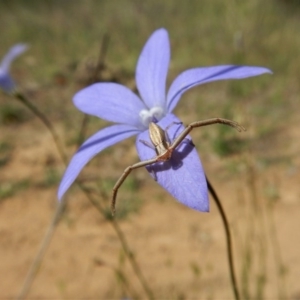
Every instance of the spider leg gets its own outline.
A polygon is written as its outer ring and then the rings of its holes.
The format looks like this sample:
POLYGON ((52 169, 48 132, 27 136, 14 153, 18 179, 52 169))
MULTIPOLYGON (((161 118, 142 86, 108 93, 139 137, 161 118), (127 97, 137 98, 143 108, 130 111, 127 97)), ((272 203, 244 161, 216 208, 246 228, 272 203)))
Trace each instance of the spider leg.
POLYGON ((170 149, 174 150, 185 138, 194 128, 210 125, 215 124, 222 124, 230 126, 236 128, 239 132, 247 130, 245 128, 238 123, 237 122, 221 118, 211 118, 213 119, 209 119, 202 121, 197 121, 189 124, 177 137, 173 142, 169 149, 170 149))
POLYGON ((183 124, 182 122, 178 122, 174 121, 171 123, 164 129, 165 133, 165 137, 167 141, 169 144, 170 146, 171 144, 171 140, 169 136, 168 131, 173 125, 178 124, 176 125, 183 124))
POLYGON ((155 158, 139 162, 127 167, 116 183, 113 188, 112 194, 111 209, 112 214, 114 217, 115 211, 115 207, 117 194, 118 190, 127 177, 131 172, 132 170, 150 165, 158 161, 156 156, 155 158))
POLYGON ((150 171, 153 176, 155 181, 157 181, 157 176, 155 171, 151 168, 151 170, 150 171))
POLYGON ((168 125, 164 130, 164 131, 168 131, 170 127, 171 128, 173 125, 177 124, 180 125, 184 122, 178 122, 174 121, 168 125))
POLYGON ((154 145, 149 142, 145 140, 139 140, 139 142, 140 142, 146 146, 154 150, 155 150, 155 147, 153 146, 154 145))

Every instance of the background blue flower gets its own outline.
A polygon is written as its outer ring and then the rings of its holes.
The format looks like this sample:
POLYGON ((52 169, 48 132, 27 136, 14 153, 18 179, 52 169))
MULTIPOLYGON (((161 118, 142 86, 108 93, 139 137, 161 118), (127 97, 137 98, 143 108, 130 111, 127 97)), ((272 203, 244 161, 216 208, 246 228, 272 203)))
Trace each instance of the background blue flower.
POLYGON ((6 55, 4 57, 1 62, 0 67, 0 88, 5 91, 5 92, 10 93, 15 89, 15 84, 11 76, 10 75, 10 66, 13 61, 14 60, 25 51, 29 48, 26 44, 17 44, 10 48, 10 49, 6 55))

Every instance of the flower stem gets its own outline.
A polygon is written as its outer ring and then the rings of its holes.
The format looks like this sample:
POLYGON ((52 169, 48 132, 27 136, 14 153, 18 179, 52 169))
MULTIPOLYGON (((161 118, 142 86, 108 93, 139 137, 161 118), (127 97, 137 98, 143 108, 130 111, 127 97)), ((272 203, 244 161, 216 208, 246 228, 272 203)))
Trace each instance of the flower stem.
MULTIPOLYGON (((58 205, 55 212, 54 212, 52 220, 47 229, 45 235, 37 253, 28 271, 20 292, 17 297, 18 300, 24 299, 28 292, 36 275, 37 270, 40 265, 46 251, 48 247, 55 230, 56 226, 60 220, 66 202, 63 199, 58 205)), ((61 158, 64 164, 67 165, 67 157, 64 151, 63 147, 57 134, 51 123, 46 116, 23 95, 19 91, 12 94, 14 96, 37 116, 45 125, 51 134, 61 158)), ((118 224, 116 220, 110 220, 111 223, 120 241, 125 254, 129 260, 136 275, 144 289, 149 299, 154 299, 153 295, 146 281, 143 276, 140 268, 133 255, 129 247, 124 234, 118 224)), ((104 215, 104 210, 99 208, 97 202, 93 200, 88 191, 84 186, 77 181, 75 181, 79 187, 94 207, 104 215)))
POLYGON ((214 200, 221 216, 225 231, 227 248, 227 252, 231 282, 232 287, 235 299, 235 300, 239 300, 240 296, 237 283, 234 267, 234 261, 233 254, 232 241, 229 224, 224 210, 220 200, 215 190, 209 181, 207 177, 206 178, 208 189, 214 200))
POLYGON ((38 251, 27 273, 25 280, 19 293, 16 299, 19 300, 24 299, 28 292, 31 286, 37 272, 38 267, 40 266, 41 262, 53 236, 54 232, 59 221, 62 213, 64 211, 65 203, 64 201, 61 201, 57 206, 55 213, 53 215, 52 220, 49 225, 41 243, 38 251))
MULTIPOLYGON (((130 262, 135 273, 139 279, 141 284, 142 285, 145 292, 150 300, 154 299, 153 293, 149 287, 143 275, 139 266, 134 257, 133 253, 130 249, 123 233, 119 225, 115 219, 115 218, 108 219, 115 230, 122 245, 123 250, 130 262)), ((89 195, 89 199, 96 209, 103 214, 105 213, 104 209, 103 208, 99 202, 95 200, 89 195)), ((81 186, 82 189, 85 190, 85 188, 81 186)), ((85 191, 88 192, 88 190, 85 191)))
MULTIPOLYGON (((95 83, 98 81, 98 77, 100 73, 105 67, 105 63, 104 63, 108 48, 109 42, 109 36, 107 33, 103 35, 101 43, 99 50, 98 58, 93 72, 88 80, 87 85, 90 85, 95 83)), ((86 131, 89 121, 89 115, 85 114, 84 114, 77 141, 78 146, 79 146, 83 143, 85 136, 86 131)))
POLYGON ((12 95, 14 96, 38 117, 44 124, 47 128, 51 134, 53 139, 61 158, 66 165, 67 162, 67 157, 63 149, 63 147, 58 136, 51 123, 45 115, 35 106, 21 93, 17 92, 12 95))

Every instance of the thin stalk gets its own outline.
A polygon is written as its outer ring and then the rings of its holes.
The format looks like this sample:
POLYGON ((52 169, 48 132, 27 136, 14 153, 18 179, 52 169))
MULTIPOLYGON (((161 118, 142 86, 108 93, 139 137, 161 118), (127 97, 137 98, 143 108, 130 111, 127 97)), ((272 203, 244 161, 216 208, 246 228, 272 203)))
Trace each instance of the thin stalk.
POLYGON ((276 262, 277 271, 276 273, 277 277, 278 299, 287 299, 286 284, 286 276, 285 266, 282 257, 280 244, 278 238, 275 220, 274 219, 274 206, 273 208, 274 203, 271 203, 268 212, 269 226, 270 226, 269 230, 271 239, 274 258, 275 264, 276 262))
POLYGON ((16 92, 12 95, 14 96, 30 110, 35 115, 42 121, 49 131, 52 136, 54 142, 59 153, 61 158, 66 165, 67 162, 67 157, 63 149, 64 149, 56 132, 53 127, 51 123, 45 115, 35 106, 21 93, 20 92, 16 92))
MULTIPOLYGON (((119 225, 115 219, 116 218, 111 218, 113 219, 108 219, 115 230, 122 245, 123 250, 127 257, 129 259, 133 269, 140 281, 140 282, 144 289, 148 297, 148 299, 154 299, 153 293, 149 287, 144 277, 138 264, 134 258, 134 256, 132 252, 129 247, 124 235, 119 225)), ((98 211, 104 214, 105 212, 103 208, 99 202, 95 200, 89 194, 89 199, 90 201, 98 211)), ((87 193, 88 191, 78 183, 79 187, 80 185, 82 190, 86 190, 87 193)))
POLYGON ((34 259, 27 273, 25 280, 19 293, 17 297, 17 300, 19 300, 24 299, 28 292, 30 288, 34 278, 37 273, 38 268, 40 265, 46 251, 50 243, 56 228, 56 226, 58 223, 65 206, 65 202, 61 201, 58 205, 54 214, 51 222, 46 232, 38 250, 37 254, 34 259))
MULTIPOLYGON (((61 201, 56 210, 54 214, 51 222, 49 226, 46 231, 46 233, 37 253, 30 267, 23 284, 20 292, 17 297, 18 300, 24 299, 28 292, 32 284, 36 274, 37 270, 40 265, 49 244, 62 214, 65 201, 61 201)), ((45 115, 27 99, 24 95, 19 92, 15 92, 13 95, 19 100, 37 116, 44 124, 52 135, 54 142, 61 157, 65 165, 67 165, 67 157, 63 149, 62 145, 58 136, 51 123, 45 115)), ((129 260, 136 275, 144 289, 149 299, 153 299, 153 295, 146 281, 143 276, 140 268, 134 257, 131 252, 127 242, 125 236, 122 231, 118 224, 116 220, 109 220, 114 228, 123 248, 124 252, 129 260)), ((95 207, 103 214, 103 210, 99 209, 99 205, 96 205, 96 201, 92 199, 87 189, 81 184, 75 181, 78 185, 81 190, 93 205, 95 207)))
POLYGON ((227 255, 229 267, 231 282, 232 287, 235 299, 236 300, 240 300, 240 296, 237 283, 234 266, 233 250, 232 245, 232 241, 229 224, 224 210, 220 200, 215 190, 209 181, 207 177, 206 178, 208 189, 214 200, 221 216, 222 221, 224 226, 226 239, 227 249, 227 255))
MULTIPOLYGON (((107 52, 109 41, 109 36, 105 33, 102 39, 99 51, 99 53, 96 65, 93 73, 90 77, 88 81, 88 85, 92 84, 96 82, 97 82, 97 77, 101 70, 104 68, 105 64, 104 65, 105 57, 107 52)), ((82 121, 77 141, 78 146, 81 145, 84 140, 89 121, 89 115, 85 114, 82 121)))

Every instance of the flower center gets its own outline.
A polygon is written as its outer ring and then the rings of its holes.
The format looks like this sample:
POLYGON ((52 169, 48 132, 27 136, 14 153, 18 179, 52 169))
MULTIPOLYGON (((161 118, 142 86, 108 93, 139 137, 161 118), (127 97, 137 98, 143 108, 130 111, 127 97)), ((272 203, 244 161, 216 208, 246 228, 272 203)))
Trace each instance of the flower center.
POLYGON ((141 122, 144 126, 148 128, 151 121, 156 123, 161 120, 164 116, 164 109, 161 107, 156 106, 154 107, 153 107, 149 110, 145 109, 141 110, 139 114, 141 121, 141 122))

